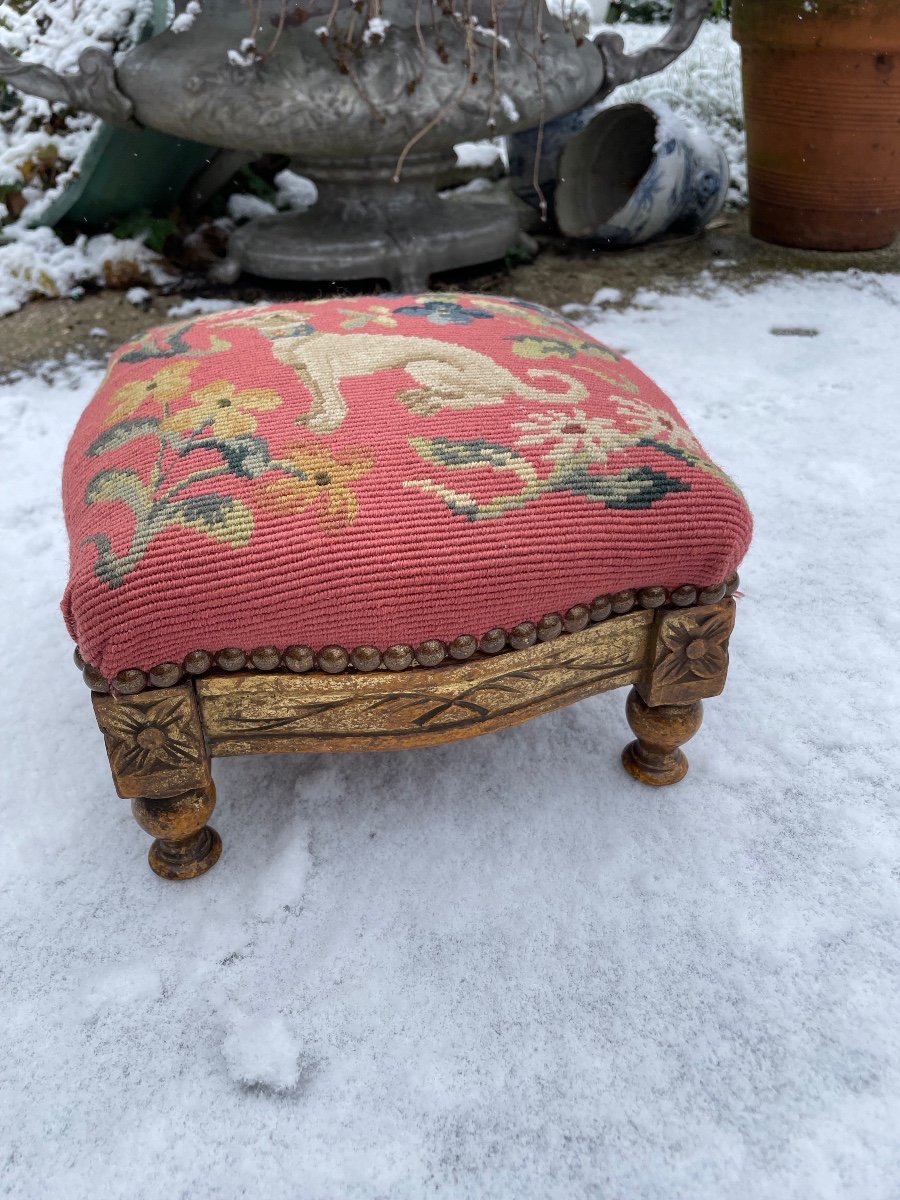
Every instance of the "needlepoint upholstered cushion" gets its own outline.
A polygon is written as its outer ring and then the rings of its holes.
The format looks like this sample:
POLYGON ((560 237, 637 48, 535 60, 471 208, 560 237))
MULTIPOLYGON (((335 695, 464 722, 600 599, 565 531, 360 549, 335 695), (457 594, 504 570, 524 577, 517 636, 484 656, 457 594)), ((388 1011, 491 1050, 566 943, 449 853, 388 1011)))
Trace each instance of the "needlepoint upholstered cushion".
POLYGON ((739 491, 705 453, 669 399, 633 365, 550 311, 530 304, 471 294, 339 299, 224 311, 159 328, 120 348, 72 437, 65 464, 64 500, 71 545, 71 576, 62 607, 93 687, 128 692, 217 666, 324 670, 394 668, 522 646, 641 604, 717 599, 750 542, 751 518, 739 491))

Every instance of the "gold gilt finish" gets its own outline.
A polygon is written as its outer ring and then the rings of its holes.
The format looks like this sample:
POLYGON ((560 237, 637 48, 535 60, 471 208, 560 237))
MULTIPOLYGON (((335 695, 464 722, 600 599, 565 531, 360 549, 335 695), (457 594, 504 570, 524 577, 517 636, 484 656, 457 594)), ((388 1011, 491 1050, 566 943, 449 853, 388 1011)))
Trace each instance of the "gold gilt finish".
POLYGON ((728 665, 728 646, 735 619, 735 602, 730 598, 717 604, 700 606, 682 611, 661 614, 654 629, 646 668, 638 689, 645 702, 652 706, 689 702, 718 695, 724 688, 728 665))
POLYGON ((188 683, 162 692, 145 692, 130 696, 117 697, 94 695, 92 699, 97 720, 104 735, 111 768, 118 793, 122 798, 167 797, 193 789, 207 787, 210 782, 209 764, 194 691, 188 683))
POLYGON ((688 769, 681 745, 698 731, 702 718, 702 698, 718 695, 724 687, 735 602, 729 598, 713 604, 677 610, 649 608, 610 618, 602 623, 513 651, 400 672, 359 669, 335 675, 320 671, 298 676, 281 670, 223 670, 167 689, 127 695, 94 695, 93 702, 119 795, 133 800, 134 817, 155 839, 149 855, 152 869, 163 878, 186 879, 204 873, 217 861, 222 846, 218 835, 206 824, 215 804, 209 756, 293 751, 382 750, 431 745, 497 731, 602 691, 632 684, 626 715, 637 737, 622 754, 626 770, 644 783, 662 785, 677 782, 688 769))
POLYGON ((388 672, 300 676, 243 674, 205 678, 196 682, 203 722, 212 755, 228 755, 272 752, 394 749, 440 743, 498 730, 592 694, 637 681, 642 673, 653 613, 638 612, 600 626, 519 651, 452 666, 417 670, 398 676, 388 672))

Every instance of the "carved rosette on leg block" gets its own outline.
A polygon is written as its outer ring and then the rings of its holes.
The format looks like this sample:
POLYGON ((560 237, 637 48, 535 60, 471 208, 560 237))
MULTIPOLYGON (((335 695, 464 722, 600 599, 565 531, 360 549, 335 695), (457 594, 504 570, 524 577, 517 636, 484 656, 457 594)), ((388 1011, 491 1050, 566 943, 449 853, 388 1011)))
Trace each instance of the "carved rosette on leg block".
POLYGON ((623 751, 623 765, 633 777, 644 783, 660 786, 678 782, 688 771, 688 760, 679 747, 697 733, 702 722, 702 699, 720 695, 724 688, 728 665, 728 642, 734 625, 735 603, 729 598, 718 603, 681 611, 666 611, 658 614, 651 639, 645 671, 629 695, 626 707, 627 720, 638 738, 623 751))
POLYGON ((145 692, 130 696, 95 696, 93 701, 96 717, 103 733, 115 785, 119 796, 132 800, 133 814, 140 825, 156 839, 149 852, 150 867, 161 877, 181 880, 202 874, 215 864, 222 850, 220 836, 206 824, 215 806, 215 792, 211 777, 209 757, 193 685, 185 684, 159 692, 145 692))

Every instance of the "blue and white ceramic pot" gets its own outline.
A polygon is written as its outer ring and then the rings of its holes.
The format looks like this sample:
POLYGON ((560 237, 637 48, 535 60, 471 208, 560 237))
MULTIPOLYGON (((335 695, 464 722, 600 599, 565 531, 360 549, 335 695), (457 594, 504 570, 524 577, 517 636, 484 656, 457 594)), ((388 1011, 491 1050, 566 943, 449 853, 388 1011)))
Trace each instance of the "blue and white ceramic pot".
POLYGON ((730 179, 725 153, 702 130, 687 123, 660 104, 628 104, 607 107, 594 105, 545 125, 539 162, 537 158, 537 133, 533 130, 510 139, 510 167, 515 191, 533 204, 538 198, 533 185, 535 160, 540 186, 561 234, 609 246, 638 245, 659 236, 675 224, 700 229, 723 208, 730 179))

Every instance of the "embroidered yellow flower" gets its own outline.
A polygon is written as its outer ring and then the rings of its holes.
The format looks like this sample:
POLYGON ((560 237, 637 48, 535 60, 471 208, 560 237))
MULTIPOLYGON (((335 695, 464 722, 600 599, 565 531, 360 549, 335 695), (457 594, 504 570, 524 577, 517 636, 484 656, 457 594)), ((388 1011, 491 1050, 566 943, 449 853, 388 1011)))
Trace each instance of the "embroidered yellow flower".
POLYGON ((107 426, 131 416, 145 401, 151 399, 162 406, 184 398, 190 391, 190 379, 194 363, 178 362, 161 368, 149 379, 136 380, 128 383, 116 390, 110 398, 110 403, 113 407, 103 424, 107 426))
POLYGON ((281 405, 282 397, 270 388, 250 388, 239 391, 228 380, 219 380, 191 392, 191 405, 167 416, 159 426, 163 432, 188 432, 211 426, 217 435, 227 438, 232 438, 254 433, 257 423, 253 413, 273 410, 281 405))
POLYGON ((349 448, 337 457, 325 448, 304 446, 287 447, 281 466, 289 473, 276 479, 267 481, 260 487, 262 507, 272 513, 282 514, 314 508, 320 525, 326 533, 336 534, 355 520, 358 510, 358 499, 350 484, 368 472, 374 464, 374 456, 358 448, 349 448))

